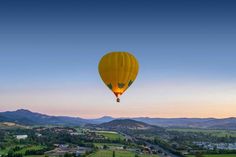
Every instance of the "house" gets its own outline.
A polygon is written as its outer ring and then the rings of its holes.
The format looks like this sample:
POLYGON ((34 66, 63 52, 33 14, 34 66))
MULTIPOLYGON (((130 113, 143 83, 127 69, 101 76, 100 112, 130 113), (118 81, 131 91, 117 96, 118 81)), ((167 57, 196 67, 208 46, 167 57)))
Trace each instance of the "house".
POLYGON ((71 132, 70 135, 75 136, 82 135, 80 133, 76 132, 71 132))
POLYGON ((43 135, 39 133, 34 134, 38 137, 41 137, 43 135))
POLYGON ((28 135, 16 135, 16 139, 19 140, 23 140, 28 138, 28 135))
POLYGON ((76 154, 76 156, 80 156, 86 153, 87 152, 91 152, 92 150, 91 148, 85 147, 71 147, 68 145, 59 145, 58 147, 53 150, 45 152, 44 154, 46 155, 55 157, 62 156, 67 153, 74 154, 76 154))
POLYGON ((91 148, 85 147, 81 147, 79 146, 77 147, 76 156, 80 156, 86 154, 87 152, 91 152, 93 150, 91 148))
POLYGON ((67 144, 61 144, 60 143, 59 148, 64 149, 66 149, 70 146, 67 144))

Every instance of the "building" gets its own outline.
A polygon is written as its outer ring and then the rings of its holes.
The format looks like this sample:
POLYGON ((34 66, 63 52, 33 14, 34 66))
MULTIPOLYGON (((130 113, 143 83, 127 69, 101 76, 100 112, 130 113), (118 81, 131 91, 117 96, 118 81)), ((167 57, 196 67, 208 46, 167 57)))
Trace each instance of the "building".
POLYGON ((19 140, 23 140, 28 138, 28 135, 16 135, 16 139, 19 140))
POLYGON ((88 152, 91 152, 92 150, 91 148, 85 147, 71 147, 68 145, 59 145, 58 147, 53 150, 45 152, 44 154, 46 155, 55 157, 62 156, 67 153, 74 154, 76 154, 76 156, 80 156, 88 152))
POLYGON ((80 156, 86 154, 87 152, 91 152, 93 150, 91 148, 85 147, 78 147, 80 146, 77 147, 76 156, 80 156))

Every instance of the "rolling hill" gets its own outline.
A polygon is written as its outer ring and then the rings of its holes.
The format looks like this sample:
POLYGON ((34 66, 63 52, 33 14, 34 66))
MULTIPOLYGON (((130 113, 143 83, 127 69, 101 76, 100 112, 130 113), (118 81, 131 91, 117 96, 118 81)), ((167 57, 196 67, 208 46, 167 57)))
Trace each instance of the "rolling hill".
POLYGON ((105 129, 114 130, 145 130, 156 129, 160 129, 160 127, 151 125, 146 123, 130 119, 115 119, 117 120, 113 120, 109 122, 103 123, 97 126, 105 129))
POLYGON ((236 130, 236 118, 232 117, 230 118, 225 118, 221 119, 213 118, 133 118, 136 120, 144 122, 149 124, 156 125, 163 127, 168 127, 193 128, 213 129, 223 129, 236 130))
POLYGON ((105 126, 111 124, 108 122, 112 122, 112 126, 114 126, 122 123, 122 126, 133 123, 128 127, 140 128, 151 127, 149 126, 145 126, 144 123, 152 126, 167 127, 191 128, 217 129, 223 129, 236 130, 236 118, 233 117, 229 118, 220 119, 214 118, 151 118, 147 117, 131 118, 121 118, 117 119, 112 117, 106 116, 96 119, 86 119, 78 117, 58 116, 52 116, 44 114, 33 112, 24 109, 20 109, 15 111, 0 112, 0 122, 11 122, 24 125, 57 125, 76 126, 88 124, 100 124, 105 126), (135 122, 130 120, 140 121, 138 122, 144 122, 142 123, 135 124, 135 122), (125 120, 126 121, 120 121, 125 120))
POLYGON ((2 112, 0 114, 0 122, 10 122, 25 125, 69 125, 67 126, 74 125, 82 125, 90 122, 81 118, 68 117, 62 116, 51 116, 43 114, 32 112, 28 110, 23 109, 19 109, 21 110, 2 112))

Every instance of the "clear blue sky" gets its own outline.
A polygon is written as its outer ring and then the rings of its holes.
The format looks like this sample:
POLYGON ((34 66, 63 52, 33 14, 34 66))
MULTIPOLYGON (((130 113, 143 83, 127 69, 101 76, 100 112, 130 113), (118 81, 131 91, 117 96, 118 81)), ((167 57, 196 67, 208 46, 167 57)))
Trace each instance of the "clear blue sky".
POLYGON ((205 117, 210 116, 221 117, 236 115, 236 28, 236 3, 232 0, 122 0, 42 0, 38 1, 24 0, 1 0, 0 5, 0 98, 1 111, 25 108, 50 114, 90 117, 96 117, 104 115, 121 116, 183 117, 205 117), (133 86, 123 95, 121 104, 116 104, 113 95, 103 84, 99 77, 97 67, 100 58, 109 51, 125 51, 132 52, 140 62, 140 73, 133 86), (225 105, 228 105, 224 111, 225 105))

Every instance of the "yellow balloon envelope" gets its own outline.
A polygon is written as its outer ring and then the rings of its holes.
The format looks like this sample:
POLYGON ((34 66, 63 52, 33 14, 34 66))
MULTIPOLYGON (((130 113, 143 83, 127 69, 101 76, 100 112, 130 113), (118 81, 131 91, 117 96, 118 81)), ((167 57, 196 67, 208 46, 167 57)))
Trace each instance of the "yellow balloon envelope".
POLYGON ((133 55, 127 52, 110 52, 102 57, 99 63, 99 67, 98 67, 100 75, 103 81, 108 87, 114 93, 117 98, 117 102, 119 102, 119 96, 123 94, 130 86, 134 81, 138 73, 139 67, 138 61, 136 59, 133 55))

